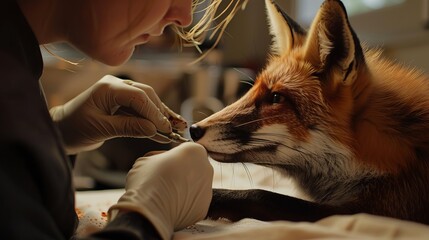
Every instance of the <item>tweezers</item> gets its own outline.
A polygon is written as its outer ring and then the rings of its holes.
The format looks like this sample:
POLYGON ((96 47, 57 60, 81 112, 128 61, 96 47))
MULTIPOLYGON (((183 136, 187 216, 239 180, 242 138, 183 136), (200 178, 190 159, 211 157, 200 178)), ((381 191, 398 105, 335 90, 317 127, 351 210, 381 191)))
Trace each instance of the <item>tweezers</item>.
POLYGON ((190 140, 183 137, 177 133, 173 132, 169 133, 165 133, 158 131, 155 137, 152 137, 154 140, 165 143, 172 143, 170 142, 180 143, 189 142, 190 140))
MULTIPOLYGON (((157 134, 150 138, 158 142, 163 143, 171 143, 173 142, 178 143, 182 143, 192 141, 189 139, 187 139, 183 137, 177 133, 173 132, 168 133, 164 133, 157 130, 157 134)), ((129 108, 123 107, 122 106, 117 109, 112 110, 112 115, 115 114, 120 114, 128 116, 137 116, 139 115, 135 113, 135 111, 129 108)))

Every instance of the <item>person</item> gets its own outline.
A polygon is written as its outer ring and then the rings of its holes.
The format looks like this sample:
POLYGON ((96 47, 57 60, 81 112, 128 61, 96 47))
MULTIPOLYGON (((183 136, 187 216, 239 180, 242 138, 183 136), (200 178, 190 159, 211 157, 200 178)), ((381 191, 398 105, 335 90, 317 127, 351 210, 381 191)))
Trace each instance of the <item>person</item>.
MULTIPOLYGON (((204 0, 65 0, 5 0, 0 2, 0 67, 1 71, 0 104, 0 146, 1 150, 0 173, 0 187, 2 196, 0 202, 2 239, 77 239, 75 232, 78 223, 74 207, 74 192, 71 174, 72 155, 99 147, 105 140, 121 136, 150 138, 160 142, 167 141, 164 136, 170 134, 173 128, 178 127, 183 119, 163 104, 152 88, 143 84, 119 79, 112 76, 105 76, 84 92, 65 104, 48 110, 39 81, 43 68, 40 45, 56 42, 67 42, 95 60, 110 65, 121 65, 129 59, 137 45, 146 43, 150 38, 161 35, 165 27, 170 25, 176 28, 180 37, 197 44, 199 38, 184 34, 183 28, 191 24, 193 6, 204 0), (134 110, 135 115, 117 114, 121 108, 134 110)), ((108 211, 109 222, 105 228, 84 239, 169 239, 174 230, 183 228, 205 218, 211 198, 211 185, 213 170, 207 159, 207 153, 202 147, 194 143, 185 143, 166 152, 156 155, 139 158, 127 176, 124 195, 108 211)), ((198 25, 197 30, 209 25, 220 0, 212 0, 206 16, 198 25)))

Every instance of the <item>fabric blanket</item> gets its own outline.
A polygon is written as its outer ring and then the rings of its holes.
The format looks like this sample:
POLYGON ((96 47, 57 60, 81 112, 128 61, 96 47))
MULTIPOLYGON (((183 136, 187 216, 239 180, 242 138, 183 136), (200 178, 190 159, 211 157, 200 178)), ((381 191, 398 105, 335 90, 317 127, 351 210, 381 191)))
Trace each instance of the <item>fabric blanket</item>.
MULTIPOLYGON (((344 216, 334 216, 323 219, 315 223, 302 222, 298 223, 285 221, 265 222, 253 219, 245 219, 233 223, 226 220, 204 220, 175 233, 173 239, 181 240, 192 239, 279 239, 429 239, 429 226, 421 224, 365 214, 344 216)), ((244 189, 259 188, 306 199, 305 195, 298 191, 291 180, 270 169, 251 164, 222 164, 212 161, 215 172, 213 187, 217 188, 238 189, 244 189)), ((123 189, 115 189, 115 190, 83 191, 76 193, 76 210, 80 219, 78 230, 78 235, 84 235, 102 228, 106 224, 108 207, 115 203, 124 191, 123 189)))

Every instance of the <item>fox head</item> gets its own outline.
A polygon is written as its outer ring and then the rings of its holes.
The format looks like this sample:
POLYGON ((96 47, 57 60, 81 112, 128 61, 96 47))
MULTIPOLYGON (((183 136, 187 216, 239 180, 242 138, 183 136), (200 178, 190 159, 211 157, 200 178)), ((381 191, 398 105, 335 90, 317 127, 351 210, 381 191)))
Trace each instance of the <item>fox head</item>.
POLYGON ((265 0, 270 29, 273 39, 271 55, 265 68, 257 77, 252 88, 239 100, 220 111, 193 125, 190 130, 193 140, 203 145, 213 159, 222 162, 250 162, 292 171, 304 169, 308 172, 313 165, 325 166, 319 171, 329 171, 337 165, 346 170, 354 171, 356 167, 350 160, 354 154, 350 130, 351 120, 354 112, 359 111, 359 99, 363 97, 361 91, 366 85, 365 68, 365 60, 361 45, 349 23, 346 11, 342 3, 336 0, 327 0, 323 3, 308 32, 301 27, 279 8, 273 0, 265 0))

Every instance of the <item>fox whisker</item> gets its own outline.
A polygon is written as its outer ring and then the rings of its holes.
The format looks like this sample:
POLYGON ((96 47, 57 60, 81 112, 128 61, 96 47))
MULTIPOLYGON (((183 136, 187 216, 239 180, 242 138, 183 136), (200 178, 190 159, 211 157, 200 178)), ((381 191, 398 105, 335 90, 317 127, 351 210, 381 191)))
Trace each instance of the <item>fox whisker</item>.
POLYGON ((250 121, 245 122, 237 125, 234 127, 239 127, 253 123, 266 120, 269 119, 285 116, 287 114, 278 114, 280 115, 276 115, 263 118, 257 119, 250 121))
POLYGON ((241 164, 245 170, 249 180, 251 187, 252 187, 254 186, 252 178, 249 170, 246 164, 242 162, 241 163, 241 164))
MULTIPOLYGON (((257 140, 261 141, 265 141, 265 143, 270 143, 274 145, 280 145, 295 151, 305 154, 308 154, 305 152, 311 152, 301 147, 299 147, 305 151, 298 150, 300 149, 293 147, 292 147, 288 145, 281 141, 277 141, 269 139, 261 138, 257 138, 253 137, 251 138, 257 140)), ((262 136, 267 136, 284 137, 281 139, 287 139, 288 137, 287 135, 275 133, 256 133, 253 135, 262 136)))
POLYGON ((219 162, 220 170, 221 185, 223 188, 223 171, 222 164, 223 163, 219 162))
POLYGON ((202 111, 198 111, 196 112, 206 117, 207 117, 210 115, 202 111))
POLYGON ((242 80, 242 81, 239 82, 245 84, 246 84, 252 87, 253 87, 254 84, 250 82, 242 80))
MULTIPOLYGON (((240 70, 236 68, 233 68, 233 69, 244 76, 246 76, 248 79, 249 80, 252 82, 255 82, 255 79, 254 79, 247 74, 240 70)), ((245 81, 244 81, 240 81, 242 82, 249 83, 245 81)))
MULTIPOLYGON (((307 153, 300 150, 296 148, 289 146, 286 144, 276 141, 269 140, 265 139, 262 139, 252 138, 250 144, 250 145, 253 143, 257 143, 257 145, 252 145, 255 146, 261 145, 261 143, 264 145, 277 145, 283 146, 298 153, 303 157, 311 154, 309 152, 307 153)), ((282 155, 287 156, 290 154, 282 153, 282 155)))

